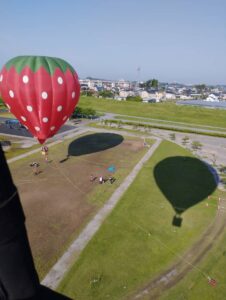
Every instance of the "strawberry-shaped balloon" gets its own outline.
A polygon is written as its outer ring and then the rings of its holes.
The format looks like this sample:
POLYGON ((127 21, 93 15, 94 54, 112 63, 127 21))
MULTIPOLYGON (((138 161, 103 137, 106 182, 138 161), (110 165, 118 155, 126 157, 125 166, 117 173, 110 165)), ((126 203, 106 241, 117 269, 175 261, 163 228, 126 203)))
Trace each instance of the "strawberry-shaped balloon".
POLYGON ((65 121, 69 118, 78 102, 80 93, 80 87, 77 74, 74 70, 67 62, 62 59, 42 56, 20 56, 12 59, 5 64, 0 74, 0 96, 10 110, 22 124, 26 126, 33 136, 37 137, 40 143, 44 143, 46 139, 53 136, 59 129, 65 121))

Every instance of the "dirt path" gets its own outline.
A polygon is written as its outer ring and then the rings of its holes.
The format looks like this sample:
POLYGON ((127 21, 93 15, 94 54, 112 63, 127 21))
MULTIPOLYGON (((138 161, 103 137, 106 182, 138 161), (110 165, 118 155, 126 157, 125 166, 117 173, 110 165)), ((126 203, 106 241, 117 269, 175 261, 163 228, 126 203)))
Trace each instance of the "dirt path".
POLYGON ((142 168, 144 163, 148 161, 161 142, 161 139, 156 139, 156 141, 147 152, 136 165, 131 172, 125 179, 122 183, 115 191, 110 198, 105 204, 97 213, 94 217, 86 226, 79 236, 74 241, 68 249, 64 254, 52 268, 46 276, 42 282, 42 284, 50 288, 55 289, 63 278, 65 274, 71 265, 83 250, 101 226, 103 222, 110 213, 114 208, 124 193, 128 188, 134 180, 138 173, 142 168))
MULTIPOLYGON (((219 236, 223 231, 226 225, 226 200, 222 199, 218 201, 218 208, 216 216, 214 220, 207 229, 202 236, 185 254, 182 259, 181 259, 167 270, 154 279, 144 287, 128 298, 129 299, 158 299, 163 292, 168 289, 172 287, 180 281, 190 271, 201 261, 212 247, 219 236)), ((208 276, 208 274, 203 274, 204 276, 208 276)))

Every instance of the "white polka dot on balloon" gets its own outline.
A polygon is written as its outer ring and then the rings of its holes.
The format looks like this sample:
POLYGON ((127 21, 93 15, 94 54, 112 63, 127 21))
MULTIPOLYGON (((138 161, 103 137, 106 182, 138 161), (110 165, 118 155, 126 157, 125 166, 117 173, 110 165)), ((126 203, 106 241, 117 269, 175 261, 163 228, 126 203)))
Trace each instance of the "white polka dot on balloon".
POLYGON ((64 84, 63 83, 63 78, 62 77, 58 77, 58 79, 57 80, 60 85, 64 84))
POLYGON ((26 75, 24 75, 22 81, 23 79, 23 81, 25 84, 29 82, 29 77, 26 75))
POLYGON ((4 81, 3 80, 3 75, 1 73, 0 78, 0 82, 4 81))
POLYGON ((40 127, 36 126, 35 125, 35 130, 38 131, 40 131, 40 127))
POLYGON ((67 116, 64 116, 63 119, 64 122, 67 118, 67 116))
POLYGON ((43 91, 41 94, 43 100, 44 98, 44 100, 48 98, 48 96, 47 92, 43 91))
POLYGON ((53 131, 55 128, 55 126, 51 126, 50 130, 53 131))
POLYGON ((24 121, 26 121, 26 118, 23 116, 21 116, 21 119, 24 121))
POLYGON ((9 92, 9 96, 12 98, 14 98, 14 93, 11 89, 9 92))
POLYGON ((61 104, 60 106, 57 107, 57 111, 59 112, 62 111, 63 108, 61 104))
POLYGON ((74 100, 76 93, 75 95, 75 91, 73 91, 72 93, 72 97, 74 100))
POLYGON ((27 108, 28 111, 30 112, 34 111, 33 110, 32 106, 28 105, 27 108))
POLYGON ((49 122, 48 121, 48 118, 46 117, 45 117, 41 120, 45 123, 49 122))

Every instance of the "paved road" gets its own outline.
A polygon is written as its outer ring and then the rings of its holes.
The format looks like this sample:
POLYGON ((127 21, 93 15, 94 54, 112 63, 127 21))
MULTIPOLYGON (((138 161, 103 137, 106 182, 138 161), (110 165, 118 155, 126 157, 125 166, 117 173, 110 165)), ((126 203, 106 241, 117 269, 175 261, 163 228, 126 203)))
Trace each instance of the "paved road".
MULTIPOLYGON (((221 138, 208 136, 197 134, 191 134, 176 132, 174 132, 175 134, 176 138, 175 142, 183 147, 182 140, 185 136, 189 136, 189 142, 187 146, 185 147, 191 150, 191 145, 193 141, 199 141, 202 145, 202 149, 197 152, 198 155, 206 159, 208 163, 213 164, 215 158, 215 164, 218 165, 226 165, 226 138, 221 138)), ((166 139, 170 140, 169 134, 173 132, 173 131, 164 130, 156 129, 152 129, 151 132, 155 135, 164 139, 166 139)))
MULTIPOLYGON (((12 135, 20 137, 33 138, 29 131, 24 128, 20 128, 18 129, 14 128, 10 128, 10 127, 4 124, 0 124, 0 135, 3 134, 12 135)), ((61 133, 63 133, 76 128, 74 127, 76 126, 68 125, 63 125, 58 132, 58 134, 61 133)))
MULTIPOLYGON (((3 134, 11 135, 21 137, 29 138, 33 138, 33 137, 27 129, 23 128, 11 128, 7 125, 5 123, 6 120, 9 120, 9 118, 0 117, 0 135, 3 134)), ((70 124, 66 124, 62 126, 59 130, 57 134, 65 133, 68 131, 75 129, 76 127, 72 123, 70 124)), ((11 120, 15 120, 17 119, 13 119, 11 120)))
POLYGON ((140 117, 110 113, 106 113, 101 119, 113 119, 120 120, 115 118, 119 116, 122 121, 128 121, 134 123, 140 122, 144 124, 154 125, 157 126, 162 127, 160 126, 171 128, 184 129, 188 129, 197 131, 201 132, 220 133, 224 133, 226 132, 226 128, 213 126, 196 124, 182 123, 184 122, 169 121, 161 119, 156 119, 150 118, 140 117), (134 120, 133 120, 129 118, 134 118, 134 120), (140 121, 136 121, 136 119, 138 120, 140 121))
MULTIPOLYGON (((199 141, 203 145, 202 150, 197 152, 198 155, 204 157, 211 165, 215 159, 215 164, 220 165, 226 165, 226 138, 221 138, 209 136, 198 134, 193 134, 180 132, 176 132, 168 130, 162 129, 156 129, 151 129, 151 133, 158 137, 170 140, 169 135, 171 133, 175 133, 176 137, 175 142, 183 147, 182 140, 184 136, 189 136, 189 142, 186 147, 191 150, 191 143, 194 141, 199 141)), ((113 119, 117 116, 120 116, 122 120, 126 120, 127 115, 122 115, 110 113, 106 113, 106 115, 100 119, 113 119)), ((183 128, 187 128, 197 130, 197 127, 189 127, 183 126, 183 128)), ((208 130, 210 129, 202 131, 215 132, 219 132, 216 130, 208 130)), ((211 128, 217 129, 218 127, 205 126, 211 128)), ((184 124, 185 123, 173 122, 172 123, 184 124)), ((159 120, 161 126, 163 120, 159 120)), ((220 134, 224 131, 219 131, 220 134)), ((138 116, 133 118, 139 118, 138 116)), ((180 128, 182 128, 181 126, 177 126, 180 128)), ((224 132, 226 134, 226 128, 224 132)), ((142 118, 145 119, 147 118, 142 118)))

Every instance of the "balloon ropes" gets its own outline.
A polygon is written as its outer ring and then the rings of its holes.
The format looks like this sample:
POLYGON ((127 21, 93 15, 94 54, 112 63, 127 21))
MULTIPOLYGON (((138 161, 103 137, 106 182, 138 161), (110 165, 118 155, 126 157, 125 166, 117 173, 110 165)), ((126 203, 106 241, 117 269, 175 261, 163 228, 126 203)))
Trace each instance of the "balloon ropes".
POLYGON ((74 110, 78 102, 80 94, 80 86, 77 74, 70 64, 60 58, 56 58, 43 56, 19 56, 8 61, 3 67, 0 74, 0 96, 3 100, 10 111, 30 132, 42 144, 49 138, 55 135, 60 128, 70 116, 74 110))

